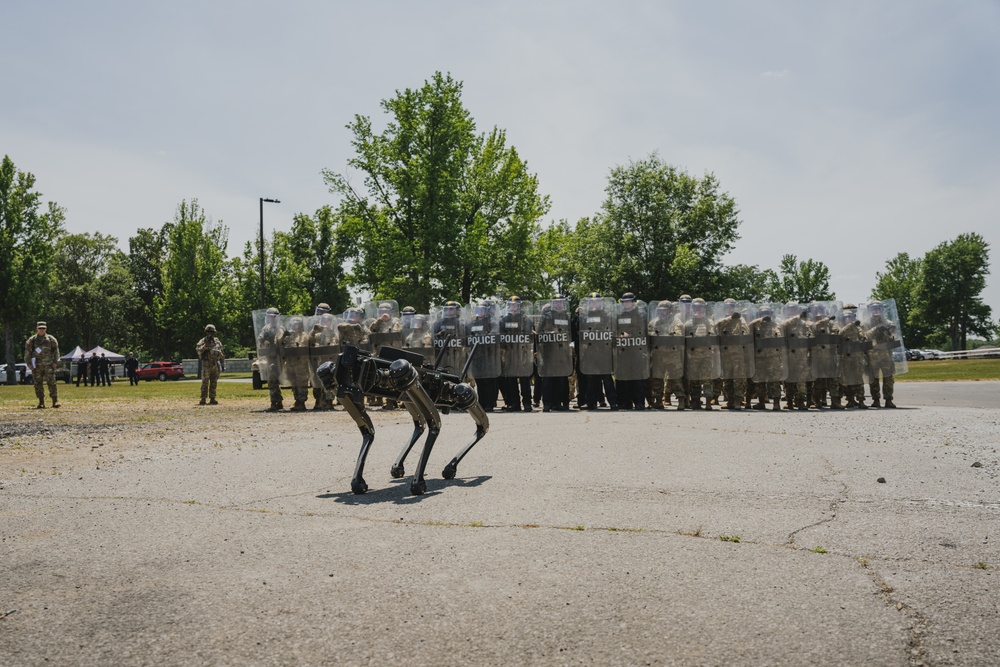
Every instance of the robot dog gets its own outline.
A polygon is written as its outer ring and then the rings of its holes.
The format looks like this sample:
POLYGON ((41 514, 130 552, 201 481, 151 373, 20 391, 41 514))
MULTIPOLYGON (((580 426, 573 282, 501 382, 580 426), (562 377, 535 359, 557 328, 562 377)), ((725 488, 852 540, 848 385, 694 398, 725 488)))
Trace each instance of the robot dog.
POLYGON ((471 441, 447 464, 442 473, 444 479, 454 479, 460 461, 487 433, 489 426, 488 416, 479 403, 475 388, 462 381, 468 366, 459 377, 439 368, 437 359, 433 364, 424 364, 424 355, 383 345, 377 355, 347 344, 337 360, 325 362, 317 370, 318 377, 330 391, 335 387, 338 398, 357 425, 362 435, 362 443, 351 484, 352 493, 362 494, 369 490, 363 476, 366 458, 375 437, 375 428, 364 406, 363 396, 390 398, 402 403, 413 418, 414 428, 412 435, 389 471, 393 479, 404 476, 404 460, 423 433, 428 432, 410 487, 411 494, 420 495, 426 492, 424 473, 429 456, 441 429, 441 412, 447 413, 454 408, 468 413, 476 424, 476 431, 471 441))

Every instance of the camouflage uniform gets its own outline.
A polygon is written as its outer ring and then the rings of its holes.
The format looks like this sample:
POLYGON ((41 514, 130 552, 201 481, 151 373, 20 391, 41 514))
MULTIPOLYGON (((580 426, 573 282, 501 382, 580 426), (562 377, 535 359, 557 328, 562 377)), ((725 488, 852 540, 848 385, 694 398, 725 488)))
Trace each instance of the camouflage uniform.
POLYGON ((813 343, 811 353, 815 377, 813 387, 813 402, 818 407, 825 407, 827 392, 830 396, 830 408, 841 409, 839 377, 839 353, 834 338, 839 336, 840 329, 834 317, 823 316, 812 323, 813 343))
POLYGON ((772 316, 765 315, 753 321, 750 325, 755 341, 755 377, 764 379, 755 379, 754 385, 758 398, 758 402, 753 409, 763 410, 768 400, 773 401, 773 410, 780 410, 780 401, 782 386, 782 382, 779 378, 784 376, 785 370, 784 333, 779 323, 774 320, 772 316), (769 339, 777 339, 781 341, 781 347, 768 346, 769 339))
POLYGON ((316 371, 320 365, 328 361, 335 361, 339 352, 339 339, 337 331, 333 326, 334 322, 333 315, 320 315, 320 321, 315 324, 309 335, 309 358, 314 401, 314 410, 333 410, 334 392, 333 387, 327 389, 317 375, 316 371))
POLYGON ((284 330, 278 322, 279 311, 275 308, 268 308, 266 315, 265 324, 258 336, 257 345, 260 361, 263 366, 261 370, 266 380, 271 402, 269 410, 275 411, 283 409, 283 399, 280 387, 281 360, 278 340, 284 335, 284 330))
MULTIPOLYGON (((683 340, 678 343, 682 349, 678 358, 672 358, 673 363, 666 363, 663 377, 651 375, 650 383, 647 387, 647 401, 652 396, 654 408, 663 409, 665 404, 669 405, 671 394, 678 398, 678 410, 684 410, 686 406, 686 395, 684 381, 683 340)), ((680 315, 670 312, 661 317, 657 317, 650 321, 647 327, 647 332, 650 337, 665 336, 684 336, 684 328, 680 315)), ((667 304, 667 308, 673 309, 673 304, 668 301, 661 301, 660 305, 667 304)))
POLYGON ((685 367, 688 384, 688 399, 692 409, 702 409, 701 398, 705 398, 704 408, 710 411, 715 392, 714 380, 718 377, 717 359, 718 347, 717 331, 713 322, 706 316, 704 299, 698 298, 692 301, 692 312, 698 312, 698 315, 694 315, 684 324, 684 334, 687 339, 687 358, 685 367), (705 338, 715 338, 714 345, 691 345, 691 341, 705 338))
POLYGON ((796 312, 800 307, 796 304, 789 304, 791 316, 782 324, 788 348, 788 378, 785 384, 786 392, 786 408, 791 409, 794 402, 794 407, 800 410, 808 410, 806 384, 810 377, 811 369, 809 354, 809 340, 813 335, 812 330, 805 318, 806 312, 796 312))
MULTIPOLYGON (((382 308, 391 308, 390 304, 380 304, 379 308, 380 316, 372 320, 369 326, 369 333, 374 334, 397 334, 399 339, 394 341, 389 345, 393 347, 400 345, 402 341, 403 324, 399 318, 393 316, 389 313, 383 314, 382 308)), ((392 399, 385 399, 385 409, 391 410, 398 408, 398 402, 392 399)), ((376 397, 375 405, 382 405, 382 397, 376 397)), ((377 353, 376 345, 372 343, 373 352, 377 353)))
POLYGON ((894 379, 895 367, 892 355, 892 343, 896 341, 895 332, 895 323, 885 318, 880 312, 876 315, 873 311, 870 322, 872 326, 865 333, 866 338, 871 341, 872 347, 868 353, 869 375, 869 388, 873 407, 879 407, 880 394, 879 387, 879 375, 882 375, 882 393, 887 408, 896 408, 893 402, 894 394, 894 379))
POLYGON ((302 317, 293 317, 289 324, 289 329, 278 338, 277 342, 282 355, 283 369, 288 383, 291 387, 294 400, 292 411, 304 411, 308 393, 308 387, 310 375, 309 362, 309 340, 308 335, 304 330, 302 317))
MULTIPOLYGON (((724 340, 720 340, 721 346, 720 354, 724 378, 722 388, 726 398, 726 408, 732 410, 741 409, 746 395, 748 370, 745 347, 726 344, 724 340)), ((750 327, 739 312, 733 312, 730 316, 719 319, 715 324, 720 337, 731 336, 750 336, 750 327)))
POLYGON ((216 394, 217 384, 221 369, 222 362, 224 358, 223 348, 220 340, 215 337, 216 330, 213 324, 205 327, 205 336, 196 343, 196 351, 201 362, 201 369, 202 377, 200 405, 206 404, 206 398, 210 399, 210 404, 217 405, 216 394))
POLYGON ((420 321, 421 326, 411 329, 410 333, 406 336, 404 343, 404 348, 413 349, 412 348, 430 350, 433 348, 433 340, 430 330, 426 324, 426 316, 422 315, 416 315, 414 319, 420 321))
POLYGON ((26 340, 25 347, 24 362, 33 373, 35 393, 39 402, 36 408, 45 408, 44 395, 44 384, 48 385, 49 395, 54 408, 60 407, 57 397, 57 387, 55 377, 55 370, 60 356, 57 338, 47 334, 47 324, 39 321, 37 328, 45 330, 45 333, 38 333, 26 340))
POLYGON ((845 323, 840 329, 841 351, 841 373, 840 382, 843 394, 848 398, 845 407, 868 408, 864 403, 864 387, 865 353, 869 346, 861 324, 856 318, 856 307, 851 304, 844 305, 845 323))

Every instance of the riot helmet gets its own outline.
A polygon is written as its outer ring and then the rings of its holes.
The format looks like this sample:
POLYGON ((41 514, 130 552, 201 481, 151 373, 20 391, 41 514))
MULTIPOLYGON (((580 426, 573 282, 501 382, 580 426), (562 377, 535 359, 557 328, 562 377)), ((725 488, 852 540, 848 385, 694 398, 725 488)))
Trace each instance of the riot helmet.
POLYGON ((444 304, 442 315, 444 319, 453 319, 458 318, 460 306, 456 301, 450 300, 444 304))
POLYGON ((317 305, 314 312, 314 316, 321 316, 331 312, 331 308, 328 304, 324 302, 317 305))
POLYGON ((507 308, 509 314, 514 315, 519 315, 521 312, 521 300, 519 296, 514 295, 509 298, 507 308))

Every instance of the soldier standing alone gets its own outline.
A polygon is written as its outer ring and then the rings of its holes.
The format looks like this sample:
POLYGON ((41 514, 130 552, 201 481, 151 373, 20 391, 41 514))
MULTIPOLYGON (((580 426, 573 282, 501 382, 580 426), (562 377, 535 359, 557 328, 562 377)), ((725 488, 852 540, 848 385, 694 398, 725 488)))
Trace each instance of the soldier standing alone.
POLYGON ((24 363, 32 370, 34 381, 35 392, 39 402, 36 408, 41 409, 45 408, 43 383, 47 384, 53 408, 60 408, 57 396, 57 387, 54 373, 60 356, 58 342, 55 337, 47 334, 47 322, 38 322, 36 326, 36 335, 26 340, 25 348, 24 363))
POLYGON ((206 397, 211 405, 217 405, 216 392, 218 379, 221 371, 224 357, 223 348, 221 342, 216 336, 216 327, 212 324, 207 324, 204 330, 205 336, 196 343, 196 351, 201 362, 201 373, 202 377, 201 394, 199 405, 206 405, 206 397))

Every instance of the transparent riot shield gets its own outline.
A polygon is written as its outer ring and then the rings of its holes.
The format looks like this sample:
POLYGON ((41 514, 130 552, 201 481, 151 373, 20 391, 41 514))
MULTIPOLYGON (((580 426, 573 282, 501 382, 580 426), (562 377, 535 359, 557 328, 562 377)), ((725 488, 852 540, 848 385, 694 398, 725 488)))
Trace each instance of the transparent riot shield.
POLYGON ((872 382, 880 376, 885 377, 903 374, 908 371, 904 345, 895 300, 891 298, 883 301, 874 301, 862 304, 859 315, 867 338, 871 343, 871 348, 868 352, 868 363, 872 382))
POLYGON ((808 309, 803 305, 796 303, 789 303, 784 306, 782 325, 786 336, 787 354, 787 367, 786 380, 790 382, 807 382, 812 381, 812 369, 809 354, 813 333, 808 321, 808 309))
POLYGON ((606 297, 592 297, 586 296, 580 299, 579 324, 579 367, 581 373, 591 375, 609 375, 613 373, 613 350, 614 328, 613 320, 614 300, 606 297))
POLYGON ((317 368, 323 363, 329 361, 335 361, 341 350, 337 328, 338 320, 332 313, 327 313, 320 316, 309 318, 307 325, 309 332, 309 362, 311 373, 311 383, 314 388, 323 388, 323 383, 316 375, 317 368))
POLYGON ((412 317, 409 330, 404 339, 403 348, 415 353, 423 355, 425 364, 433 363, 435 357, 435 353, 431 328, 430 316, 426 314, 414 314, 412 317))
POLYGON ((532 303, 521 300, 509 300, 502 303, 499 323, 502 370, 502 377, 527 377, 533 375, 534 365, 534 324, 531 317, 532 303))
POLYGON ((756 308, 747 301, 726 301, 708 304, 719 336, 720 348, 720 370, 722 379, 729 380, 753 378, 755 367, 754 342, 749 323, 755 318, 756 308))
POLYGON ((646 380, 650 375, 649 348, 647 329, 647 304, 640 300, 615 303, 615 313, 613 321, 614 329, 613 369, 616 380, 646 380))
POLYGON ((573 356, 571 318, 568 299, 562 297, 542 302, 536 303, 535 314, 538 373, 540 377, 569 377, 573 372, 573 356))
POLYGON ((785 381, 787 374, 787 347, 784 331, 778 319, 781 305, 764 303, 757 306, 757 316, 751 323, 751 331, 754 337, 755 364, 752 378, 755 383, 785 381))
POLYGON ((841 312, 838 319, 840 330, 839 334, 840 342, 840 384, 850 386, 868 383, 867 352, 871 347, 871 343, 866 337, 863 325, 858 317, 858 309, 845 307, 841 312))
POLYGON ((466 313, 466 345, 471 355, 471 360, 469 364, 469 375, 474 379, 488 379, 500 377, 501 371, 500 336, 499 332, 498 311, 491 302, 481 301, 468 307, 466 313))
POLYGON ((685 359, 685 340, 683 322, 676 304, 665 300, 649 303, 649 309, 647 331, 650 353, 650 375, 657 378, 678 380, 683 379, 685 359))
POLYGON ((368 327, 369 342, 373 352, 377 354, 383 345, 398 348, 402 347, 404 340, 403 324, 399 314, 399 308, 396 301, 389 299, 383 299, 369 302, 365 306, 365 321, 368 327))
POLYGON ((704 301, 696 300, 691 305, 689 319, 684 323, 685 343, 685 377, 692 382, 700 382, 721 378, 720 340, 714 323, 711 318, 707 305, 704 301))
POLYGON ((829 301, 827 302, 812 302, 809 306, 809 318, 813 336, 810 340, 810 361, 813 379, 836 379, 840 377, 840 327, 837 316, 842 307, 841 302, 829 301))
POLYGON ((365 323, 364 312, 361 308, 355 307, 350 307, 344 313, 342 319, 337 325, 337 329, 341 346, 352 345, 367 351, 370 350, 369 327, 365 323))
POLYGON ((468 350, 466 346, 466 324, 462 307, 456 302, 450 301, 443 305, 431 308, 431 331, 434 348, 434 355, 428 362, 433 362, 440 353, 440 366, 456 374, 461 373, 466 363, 468 350))
POLYGON ((306 316, 284 316, 286 324, 284 332, 278 339, 278 345, 282 362, 281 381, 282 385, 294 387, 304 387, 308 385, 310 377, 309 360, 309 337, 306 328, 306 316))
POLYGON ((260 378, 271 386, 276 386, 280 385, 281 362, 278 341, 284 332, 282 316, 274 308, 265 310, 256 310, 252 312, 256 345, 258 367, 260 378))

